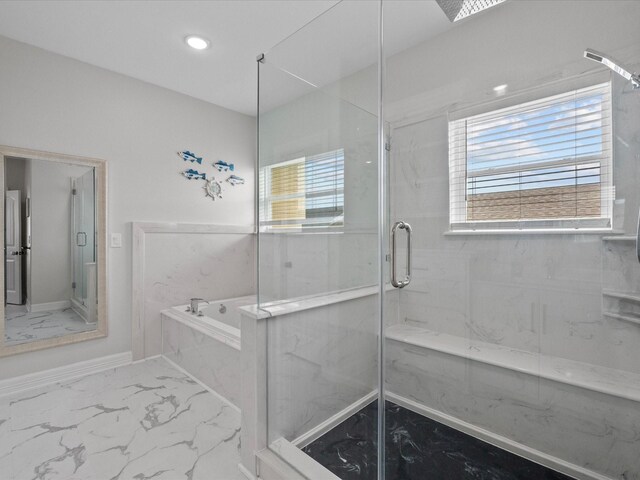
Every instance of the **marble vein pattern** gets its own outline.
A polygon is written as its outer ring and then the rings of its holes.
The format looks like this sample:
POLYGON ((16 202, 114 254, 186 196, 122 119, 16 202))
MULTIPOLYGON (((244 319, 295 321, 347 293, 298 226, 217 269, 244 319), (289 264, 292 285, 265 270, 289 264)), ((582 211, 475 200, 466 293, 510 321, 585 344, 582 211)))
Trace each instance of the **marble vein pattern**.
POLYGON ((25 307, 17 307, 9 306, 6 311, 5 320, 5 345, 13 345, 71 334, 91 331, 96 328, 96 324, 87 323, 71 308, 60 310, 33 312, 27 312, 25 307))
MULTIPOLYGON (((386 437, 385 441, 386 479, 391 480, 454 479, 464 480, 571 480, 567 476, 549 469, 394 404, 388 401, 385 408, 386 418, 386 437)), ((375 480, 377 476, 377 401, 370 404, 304 448, 303 451, 344 480, 375 480)))
POLYGON ((234 405, 239 406, 240 402, 240 351, 229 346, 213 337, 185 325, 163 314, 162 318, 163 338, 163 355, 185 370, 234 405))
POLYGON ((236 410, 212 395, 200 385, 168 364, 165 360, 159 358, 16 395, 0 398, 0 475, 3 480, 91 480, 145 480, 243 479, 237 467, 239 461, 240 417, 236 410))

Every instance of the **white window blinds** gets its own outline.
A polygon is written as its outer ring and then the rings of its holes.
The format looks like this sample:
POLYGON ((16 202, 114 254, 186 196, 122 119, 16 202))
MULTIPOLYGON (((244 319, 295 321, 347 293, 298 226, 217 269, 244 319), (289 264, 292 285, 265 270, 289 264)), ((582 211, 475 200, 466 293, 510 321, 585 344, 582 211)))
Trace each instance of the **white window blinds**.
POLYGON ((611 127, 610 83, 605 83, 449 122, 450 210, 451 229, 556 228, 610 228, 612 211, 611 127))
POLYGON ((276 164, 263 168, 260 175, 261 209, 261 227, 265 230, 299 229, 339 227, 343 225, 344 205, 344 149, 333 151, 276 164))

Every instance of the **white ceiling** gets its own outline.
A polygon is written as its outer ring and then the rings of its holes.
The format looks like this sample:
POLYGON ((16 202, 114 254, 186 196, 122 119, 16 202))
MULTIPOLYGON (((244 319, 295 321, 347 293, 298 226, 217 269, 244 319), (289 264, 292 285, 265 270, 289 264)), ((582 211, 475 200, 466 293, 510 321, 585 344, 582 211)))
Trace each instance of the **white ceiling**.
MULTIPOLYGON (((26 43, 213 103, 245 114, 256 115, 256 55, 268 50, 338 2, 334 0, 300 0, 130 1, 109 0, 89 1, 65 0, 26 1, 0 0, 0 35, 26 43), (187 34, 200 34, 211 40, 211 49, 200 52, 188 48, 183 41, 187 34)), ((385 13, 385 35, 388 52, 397 52, 432 37, 452 26, 433 0, 388 0, 385 13)), ((316 41, 325 43, 329 51, 345 50, 344 37, 330 34, 316 41)), ((356 20, 347 26, 357 34, 358 29, 371 29, 371 25, 356 20)), ((304 56, 308 46, 300 42, 300 55, 304 56)), ((362 8, 371 8, 362 2, 362 8)), ((332 23, 324 22, 330 29, 332 23)))

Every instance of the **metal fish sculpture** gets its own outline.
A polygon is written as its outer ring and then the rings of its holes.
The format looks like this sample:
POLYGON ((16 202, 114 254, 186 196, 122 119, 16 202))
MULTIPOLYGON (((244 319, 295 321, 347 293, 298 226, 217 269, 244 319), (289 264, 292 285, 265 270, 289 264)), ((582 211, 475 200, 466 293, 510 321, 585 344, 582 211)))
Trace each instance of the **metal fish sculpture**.
POLYGON ((177 152, 178 156, 184 160, 185 161, 196 162, 194 163, 202 164, 202 157, 198 157, 193 153, 187 150, 183 151, 177 152))
POLYGON ((238 185, 240 185, 245 183, 245 179, 241 177, 235 175, 231 175, 225 180, 233 186, 238 185))
POLYGON ((199 179, 206 180, 207 179, 206 174, 207 173, 201 173, 196 170, 192 169, 189 169, 182 172, 183 177, 184 176, 190 180, 195 179, 199 179))
POLYGON ((220 160, 213 164, 214 167, 218 169, 218 171, 222 172, 225 171, 234 171, 234 164, 230 164, 224 161, 220 160))

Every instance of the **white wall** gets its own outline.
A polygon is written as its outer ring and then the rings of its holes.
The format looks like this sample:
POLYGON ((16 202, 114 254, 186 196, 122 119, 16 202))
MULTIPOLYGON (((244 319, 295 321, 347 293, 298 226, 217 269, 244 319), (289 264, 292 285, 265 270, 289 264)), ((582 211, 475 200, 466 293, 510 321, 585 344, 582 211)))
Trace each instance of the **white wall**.
POLYGON ((255 119, 170 91, 4 38, 0 38, 0 144, 106 159, 109 163, 108 209, 108 231, 123 233, 123 249, 108 249, 109 299, 109 336, 103 339, 5 358, 0 363, 0 379, 88 359, 131 350, 131 221, 156 221, 253 225, 253 164, 255 156, 255 119), (236 174, 246 178, 246 185, 227 189, 223 200, 214 202, 204 196, 201 184, 180 177, 179 172, 190 166, 178 158, 176 152, 183 149, 192 150, 212 162, 221 159, 236 163, 236 174))

